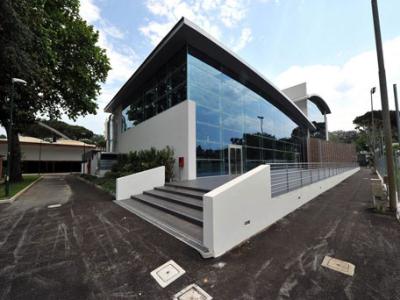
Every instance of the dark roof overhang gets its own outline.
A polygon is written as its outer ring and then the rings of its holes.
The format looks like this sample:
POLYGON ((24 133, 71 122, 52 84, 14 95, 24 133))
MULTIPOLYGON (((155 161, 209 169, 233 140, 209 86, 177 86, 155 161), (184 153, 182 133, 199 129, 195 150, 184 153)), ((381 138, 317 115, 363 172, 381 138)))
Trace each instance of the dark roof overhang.
POLYGON ((192 47, 200 51, 212 60, 216 61, 223 67, 223 71, 267 99, 297 123, 310 129, 315 129, 314 125, 292 101, 270 82, 233 53, 227 49, 197 26, 186 19, 182 18, 163 39, 122 87, 107 105, 104 110, 110 113, 114 111, 118 106, 127 104, 133 94, 135 87, 143 85, 147 80, 153 76, 160 66, 166 62, 179 50, 186 46, 192 47))
POLYGON ((307 99, 315 104, 321 112, 323 114, 331 114, 331 111, 328 105, 324 99, 320 96, 316 94, 312 94, 296 99, 294 99, 294 102, 305 100, 307 100, 307 99))

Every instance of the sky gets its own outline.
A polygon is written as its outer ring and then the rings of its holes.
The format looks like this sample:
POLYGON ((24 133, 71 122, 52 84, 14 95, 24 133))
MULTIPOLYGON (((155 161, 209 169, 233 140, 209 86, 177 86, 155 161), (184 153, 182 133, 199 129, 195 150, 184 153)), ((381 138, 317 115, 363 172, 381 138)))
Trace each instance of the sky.
MULTIPOLYGON (((90 129, 96 133, 103 133, 105 120, 108 115, 102 111, 105 106, 148 55, 179 19, 183 16, 195 23, 233 51, 281 89, 303 82, 307 82, 309 93, 316 93, 323 97, 333 111, 328 120, 330 130, 350 130, 354 128, 351 120, 370 109, 370 89, 374 86, 379 87, 377 63, 370 0, 180 0, 81 0, 80 15, 99 32, 99 45, 106 49, 112 68, 97 100, 99 108, 97 114, 80 118, 75 122, 90 129)), ((393 90, 392 85, 397 82, 400 86, 400 0, 380 0, 379 7, 389 94, 390 107, 394 109, 393 90)), ((380 109, 380 92, 378 88, 374 98, 374 107, 380 109)), ((75 123, 65 117, 64 121, 75 123)))

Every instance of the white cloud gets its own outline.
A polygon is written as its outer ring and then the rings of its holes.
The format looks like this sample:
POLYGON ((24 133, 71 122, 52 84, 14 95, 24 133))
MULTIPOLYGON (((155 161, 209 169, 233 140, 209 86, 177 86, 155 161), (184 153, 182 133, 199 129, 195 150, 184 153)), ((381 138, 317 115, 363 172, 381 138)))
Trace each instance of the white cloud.
MULTIPOLYGON (((330 130, 336 130, 343 129, 348 130, 354 128, 352 122, 355 117, 363 114, 370 109, 370 90, 372 86, 377 86, 377 92, 374 96, 374 109, 380 109, 380 97, 378 71, 377 61, 375 49, 360 54, 351 58, 342 65, 325 65, 293 66, 279 75, 276 81, 280 88, 285 88, 306 81, 308 86, 308 93, 317 93, 326 100, 332 111, 328 121, 330 130)), ((384 51, 390 106, 394 110, 393 90, 392 83, 400 83, 400 36, 384 43, 384 51)))
POLYGON ((93 0, 81 0, 80 3, 80 14, 82 17, 84 19, 90 23, 92 23, 100 19, 100 10, 95 4, 94 6, 93 0))
POLYGON ((241 34, 238 40, 232 49, 236 52, 237 52, 244 48, 252 39, 252 33, 250 28, 247 27, 242 29, 241 34))
POLYGON ((240 21, 246 16, 246 9, 244 5, 243 1, 235 0, 227 0, 221 4, 220 9, 220 16, 222 21, 227 27, 231 27, 233 26, 240 21))
MULTIPOLYGON (((149 39, 153 45, 158 44, 161 40, 176 23, 181 17, 185 17, 192 21, 216 39, 221 39, 224 28, 233 28, 240 24, 244 19, 247 13, 247 7, 248 0, 147 0, 146 5, 151 14, 158 18, 158 20, 149 20, 146 24, 139 28, 140 32, 149 39)), ((240 50, 252 39, 242 40, 240 50)), ((247 32, 251 29, 246 29, 247 32)))

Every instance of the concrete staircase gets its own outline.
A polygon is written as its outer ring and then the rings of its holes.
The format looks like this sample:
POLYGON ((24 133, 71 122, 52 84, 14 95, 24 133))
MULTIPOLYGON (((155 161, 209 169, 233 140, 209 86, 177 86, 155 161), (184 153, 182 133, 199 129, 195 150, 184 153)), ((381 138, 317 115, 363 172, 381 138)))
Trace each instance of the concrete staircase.
POLYGON ((114 201, 118 204, 158 227, 165 231, 199 251, 203 257, 209 257, 209 250, 203 246, 203 195, 210 190, 194 187, 183 186, 173 183, 167 183, 163 186, 157 187, 152 190, 146 191, 138 195, 132 195, 129 199, 114 201))

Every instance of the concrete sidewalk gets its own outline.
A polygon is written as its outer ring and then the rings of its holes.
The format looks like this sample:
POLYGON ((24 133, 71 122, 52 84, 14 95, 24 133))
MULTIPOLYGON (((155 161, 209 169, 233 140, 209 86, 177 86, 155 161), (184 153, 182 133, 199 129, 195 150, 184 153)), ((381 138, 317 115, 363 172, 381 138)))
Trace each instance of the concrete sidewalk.
POLYGON ((15 203, 0 208, 0 299, 169 299, 188 284, 196 283, 216 299, 400 299, 400 225, 392 216, 372 214, 368 209, 371 201, 370 177, 369 170, 364 169, 294 212, 244 244, 218 259, 203 260, 194 250, 113 203, 109 196, 71 177, 59 177, 57 181, 42 180, 15 203), (186 274, 163 290, 150 275, 151 271, 171 258, 186 270, 186 274), (354 263, 356 267, 354 278, 319 266, 325 254, 354 263), (62 207, 51 210, 44 205, 56 201, 64 203, 62 207))

